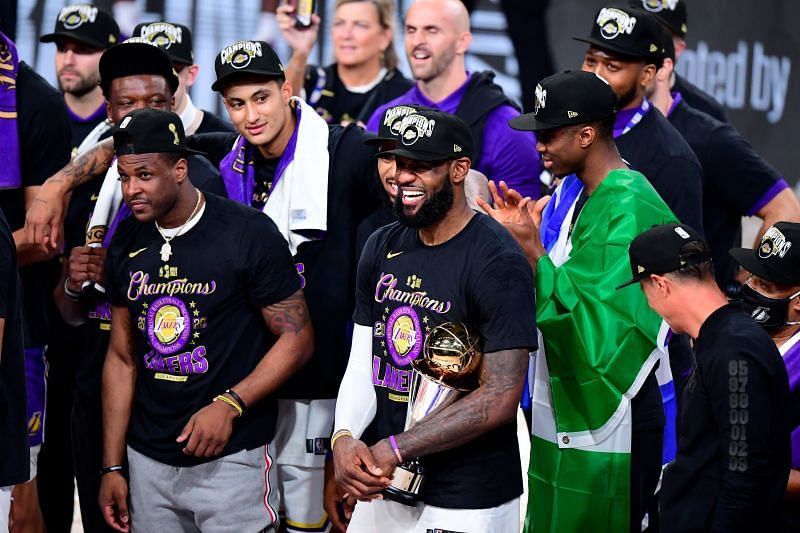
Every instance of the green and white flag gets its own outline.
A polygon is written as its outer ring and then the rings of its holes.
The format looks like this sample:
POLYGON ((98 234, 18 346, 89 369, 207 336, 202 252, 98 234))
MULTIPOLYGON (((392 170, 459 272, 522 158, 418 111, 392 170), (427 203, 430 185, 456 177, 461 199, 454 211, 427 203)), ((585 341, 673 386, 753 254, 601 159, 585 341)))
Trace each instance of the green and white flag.
POLYGON ((659 316, 649 308, 643 293, 636 286, 617 291, 616 287, 631 278, 628 247, 635 236, 655 225, 677 220, 643 175, 631 170, 614 170, 595 190, 580 213, 569 239, 563 231, 550 256, 539 260, 536 271, 537 321, 545 346, 537 356, 533 396, 532 450, 529 472, 529 498, 525 529, 529 533, 559 533, 577 531, 624 532, 629 530, 631 421, 630 403, 659 359, 667 330, 659 316))

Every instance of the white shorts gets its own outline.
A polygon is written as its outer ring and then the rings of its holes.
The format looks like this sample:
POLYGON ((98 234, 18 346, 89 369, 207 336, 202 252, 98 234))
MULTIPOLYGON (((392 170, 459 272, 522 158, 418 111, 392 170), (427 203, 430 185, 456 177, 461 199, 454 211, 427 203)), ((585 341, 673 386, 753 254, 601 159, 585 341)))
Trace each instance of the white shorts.
POLYGON ((0 533, 8 533, 8 524, 13 486, 7 486, 3 487, 0 487, 0 533))
POLYGON ((520 498, 518 497, 496 507, 481 509, 448 509, 421 504, 414 507, 408 506, 389 500, 374 500, 370 502, 358 502, 346 533, 434 533, 440 531, 451 533, 514 533, 519 531, 520 498))
POLYGON ((323 399, 319 400, 279 400, 277 429, 271 446, 276 450, 276 462, 281 502, 282 521, 288 533, 309 532, 324 532, 330 529, 330 522, 323 508, 322 500, 324 484, 324 463, 329 447, 335 409, 335 399, 323 399))
POLYGON ((33 480, 37 477, 38 469, 38 460, 39 454, 41 450, 41 444, 29 447, 29 452, 30 470, 29 481, 33 480))

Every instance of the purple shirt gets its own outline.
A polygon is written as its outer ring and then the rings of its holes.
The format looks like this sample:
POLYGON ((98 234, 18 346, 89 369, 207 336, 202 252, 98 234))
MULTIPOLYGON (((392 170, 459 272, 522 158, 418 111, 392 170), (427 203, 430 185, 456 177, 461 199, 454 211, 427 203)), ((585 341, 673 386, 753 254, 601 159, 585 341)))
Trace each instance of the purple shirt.
MULTIPOLYGON (((504 180, 510 188, 517 190, 522 196, 529 196, 535 199, 540 196, 539 175, 541 171, 539 156, 536 150, 536 139, 533 133, 513 130, 508 124, 509 120, 521 114, 510 105, 501 105, 490 112, 486 119, 484 131, 482 153, 474 168, 482 172, 491 180, 504 180)), ((424 95, 417 85, 401 96, 377 108, 367 123, 367 130, 377 132, 380 119, 386 109, 400 104, 416 104, 423 105, 449 113, 455 114, 472 76, 468 73, 467 80, 455 91, 439 102, 434 102, 424 95)))

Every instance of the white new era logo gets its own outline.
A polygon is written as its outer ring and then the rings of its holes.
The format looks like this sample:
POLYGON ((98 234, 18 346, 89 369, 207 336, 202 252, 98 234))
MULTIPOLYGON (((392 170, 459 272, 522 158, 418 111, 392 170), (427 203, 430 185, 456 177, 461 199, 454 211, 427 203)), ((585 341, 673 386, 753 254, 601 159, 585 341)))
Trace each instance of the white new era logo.
POLYGON ((462 149, 459 145, 455 144, 453 146, 453 151, 457 153, 462 151, 462 149))

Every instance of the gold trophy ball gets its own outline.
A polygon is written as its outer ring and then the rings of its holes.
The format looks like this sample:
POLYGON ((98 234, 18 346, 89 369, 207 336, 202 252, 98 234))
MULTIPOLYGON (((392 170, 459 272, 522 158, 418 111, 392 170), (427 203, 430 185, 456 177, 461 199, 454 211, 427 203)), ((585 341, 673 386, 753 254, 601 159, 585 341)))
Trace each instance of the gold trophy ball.
POLYGON ((412 364, 416 370, 437 382, 443 385, 460 390, 471 390, 477 387, 477 380, 482 354, 478 336, 471 333, 463 323, 448 322, 437 326, 430 331, 425 340, 422 357, 416 359, 412 364))

